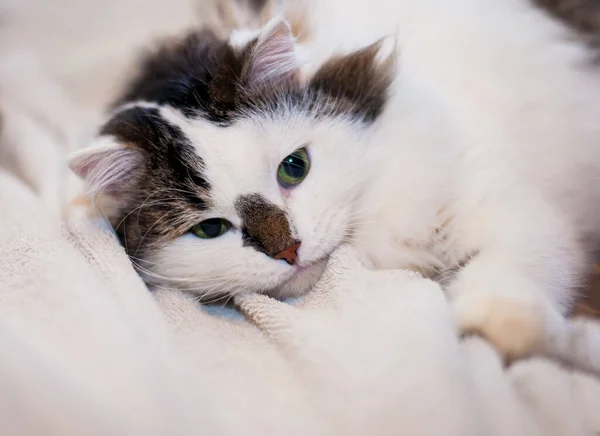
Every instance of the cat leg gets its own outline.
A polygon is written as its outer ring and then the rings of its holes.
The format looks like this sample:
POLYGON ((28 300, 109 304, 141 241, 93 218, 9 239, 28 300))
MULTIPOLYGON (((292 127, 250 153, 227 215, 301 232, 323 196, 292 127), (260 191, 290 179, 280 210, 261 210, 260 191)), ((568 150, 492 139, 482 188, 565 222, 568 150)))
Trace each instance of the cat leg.
POLYGON ((549 345, 564 336, 565 323, 563 315, 564 307, 551 300, 544 292, 544 287, 519 271, 519 265, 506 263, 500 254, 488 251, 481 254, 467 266, 461 270, 449 289, 454 298, 453 305, 459 329, 464 334, 478 334, 492 343, 503 356, 510 360, 534 354, 548 352, 549 345))
POLYGON ((514 195, 487 199, 473 207, 459 232, 469 247, 478 251, 465 266, 460 269, 447 289, 452 300, 458 325, 462 333, 480 335, 492 343, 504 357, 510 360, 538 353, 549 354, 557 342, 567 337, 565 315, 572 303, 579 281, 581 269, 585 262, 585 257, 579 247, 571 225, 560 213, 538 196, 520 193, 516 199, 514 195))

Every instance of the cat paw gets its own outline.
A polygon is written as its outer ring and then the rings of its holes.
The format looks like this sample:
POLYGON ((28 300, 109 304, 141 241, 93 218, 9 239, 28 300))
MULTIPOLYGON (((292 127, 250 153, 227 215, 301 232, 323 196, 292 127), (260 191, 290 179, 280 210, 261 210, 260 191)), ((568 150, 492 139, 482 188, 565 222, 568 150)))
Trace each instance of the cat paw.
POLYGON ((454 312, 459 329, 462 334, 476 334, 490 342, 505 359, 509 361, 535 354, 543 349, 544 339, 551 326, 548 325, 549 319, 547 311, 551 310, 543 299, 533 296, 509 296, 493 294, 478 293, 462 295, 454 303, 454 312))

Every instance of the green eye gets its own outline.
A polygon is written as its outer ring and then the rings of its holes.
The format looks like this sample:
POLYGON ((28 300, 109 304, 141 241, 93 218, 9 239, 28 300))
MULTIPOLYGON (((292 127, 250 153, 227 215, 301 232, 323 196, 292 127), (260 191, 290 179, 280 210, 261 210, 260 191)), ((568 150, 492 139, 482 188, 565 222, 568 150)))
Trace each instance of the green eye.
POLYGON ((230 227, 230 223, 226 220, 221 218, 211 218, 213 219, 208 219, 194 226, 191 231, 200 238, 205 239, 211 239, 216 238, 222 235, 228 231, 230 227))
POLYGON ((301 183, 307 175, 310 169, 310 162, 308 153, 306 149, 302 148, 287 156, 281 163, 278 168, 277 175, 280 184, 284 187, 289 188, 297 185, 301 183))

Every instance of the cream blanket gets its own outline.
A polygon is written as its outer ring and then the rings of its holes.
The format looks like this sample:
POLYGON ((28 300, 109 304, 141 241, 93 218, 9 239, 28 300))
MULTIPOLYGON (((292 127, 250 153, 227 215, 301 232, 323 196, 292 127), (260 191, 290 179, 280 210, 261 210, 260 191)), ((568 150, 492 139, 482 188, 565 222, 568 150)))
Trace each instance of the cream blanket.
MULTIPOLYGON (((254 435, 370 435, 403 434, 434 435, 586 435, 600 432, 600 382, 592 377, 562 368, 555 362, 534 360, 518 363, 506 370, 495 352, 480 339, 459 340, 444 295, 437 285, 405 271, 372 272, 364 268, 350 248, 341 248, 332 258, 325 276, 313 292, 293 306, 253 294, 237 300, 244 317, 232 318, 210 314, 190 296, 173 291, 149 291, 141 282, 109 228, 76 217, 64 221, 42 202, 44 179, 37 193, 6 171, 0 172, 0 373, 0 426, 2 435, 254 435)), ((22 114, 23 123, 10 123, 11 142, 0 141, 1 147, 46 147, 41 154, 25 154, 39 164, 38 157, 62 153, 44 125, 22 114)), ((581 321, 572 323, 570 347, 556 353, 580 363, 598 361, 598 356, 584 356, 600 344, 600 327, 581 321)), ((14 111, 5 111, 5 124, 13 119, 14 111)), ((51 177, 61 171, 42 173, 51 177)))
MULTIPOLYGON (((504 369, 497 354, 481 339, 459 340, 444 297, 438 285, 406 272, 371 272, 361 266, 351 248, 341 248, 333 257, 325 276, 313 292, 292 306, 255 294, 238 300, 245 319, 211 315, 190 296, 174 291, 149 291, 139 279, 109 228, 97 223, 77 220, 63 224, 51 215, 36 195, 14 178, 4 173, 0 174, 0 426, 2 435, 103 435, 458 435, 592 435, 600 431, 600 382, 590 376, 571 371, 545 360, 525 361, 504 369)), ((600 332, 598 327, 580 322, 577 329, 581 339, 600 332)))
POLYGON ((577 320, 554 354, 564 362, 576 363, 577 371, 558 364, 558 360, 531 359, 505 368, 494 350, 479 338, 459 339, 444 294, 436 284, 404 271, 371 272, 362 266, 351 249, 344 247, 333 255, 325 276, 311 294, 291 305, 254 294, 237 300, 242 316, 213 315, 189 295, 167 290, 149 291, 138 277, 110 230, 101 223, 59 214, 65 190, 64 154, 81 135, 71 127, 82 116, 61 93, 65 82, 53 81, 30 58, 11 55, 0 60, 0 108, 3 124, 0 139, 0 251, 0 432, 1 436, 226 435, 458 435, 591 435, 600 433, 600 379, 577 370, 595 368, 600 359, 600 326, 577 320), (25 89, 37 98, 23 98, 25 89), (15 85, 29 81, 27 88, 15 85))

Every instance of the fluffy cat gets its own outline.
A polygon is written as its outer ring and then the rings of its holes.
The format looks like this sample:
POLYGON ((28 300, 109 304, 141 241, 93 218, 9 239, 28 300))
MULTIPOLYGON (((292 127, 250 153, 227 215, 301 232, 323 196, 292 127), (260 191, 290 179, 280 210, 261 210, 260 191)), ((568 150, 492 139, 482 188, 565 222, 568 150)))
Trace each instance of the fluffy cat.
POLYGON ((312 4, 295 2, 293 15, 303 19, 298 42, 286 21, 275 19, 259 30, 236 30, 226 42, 205 29, 166 44, 148 56, 138 76, 115 105, 94 144, 72 157, 71 168, 86 181, 115 227, 138 270, 150 284, 187 290, 209 299, 244 292, 263 292, 280 298, 303 294, 319 279, 330 253, 345 242, 353 244, 376 269, 411 268, 441 282, 452 300, 460 329, 486 336, 509 359, 544 349, 561 329, 600 235, 600 75, 591 63, 591 51, 575 39, 563 25, 526 0, 414 0, 355 2, 320 0, 312 4))

